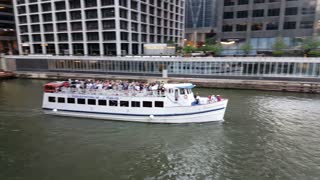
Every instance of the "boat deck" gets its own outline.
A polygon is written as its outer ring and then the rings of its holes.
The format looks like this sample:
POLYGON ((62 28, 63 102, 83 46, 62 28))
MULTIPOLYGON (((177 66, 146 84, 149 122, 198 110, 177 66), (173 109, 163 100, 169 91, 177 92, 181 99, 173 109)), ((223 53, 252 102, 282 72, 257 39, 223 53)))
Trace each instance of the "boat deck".
POLYGON ((157 90, 153 91, 149 91, 141 90, 143 91, 131 90, 126 90, 106 89, 85 89, 71 88, 67 88, 63 87, 58 91, 55 93, 67 94, 71 94, 90 95, 95 95, 110 96, 129 97, 164 97, 166 96, 166 92, 158 91, 157 90))

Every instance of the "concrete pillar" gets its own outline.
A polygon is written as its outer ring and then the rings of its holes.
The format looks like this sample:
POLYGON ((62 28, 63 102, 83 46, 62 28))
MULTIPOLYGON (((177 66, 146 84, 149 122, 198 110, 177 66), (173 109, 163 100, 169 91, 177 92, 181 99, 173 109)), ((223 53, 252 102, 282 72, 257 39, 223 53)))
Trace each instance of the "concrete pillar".
POLYGON ((114 2, 115 8, 115 18, 116 34, 116 54, 117 56, 121 56, 121 42, 120 25, 120 15, 119 0, 115 0, 114 2))
POLYGON ((2 69, 6 71, 7 69, 6 61, 3 53, 1 53, 0 56, 0 69, 2 69))

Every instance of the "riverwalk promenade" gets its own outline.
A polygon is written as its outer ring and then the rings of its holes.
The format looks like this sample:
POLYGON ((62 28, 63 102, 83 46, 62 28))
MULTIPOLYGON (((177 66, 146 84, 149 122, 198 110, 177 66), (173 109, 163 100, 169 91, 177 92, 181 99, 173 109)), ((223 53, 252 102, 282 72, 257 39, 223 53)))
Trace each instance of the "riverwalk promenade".
POLYGON ((95 57, 59 56, 29 55, 27 56, 7 56, 2 59, 2 63, 6 70, 14 71, 18 77, 50 79, 74 78, 135 79, 143 79, 141 80, 156 79, 165 80, 171 82, 191 82, 196 84, 200 87, 211 87, 226 88, 249 89, 280 91, 320 93, 320 58, 288 57, 207 57, 203 58, 193 57, 186 58, 182 57, 137 56, 117 57, 95 57))
POLYGON ((162 81, 170 83, 192 83, 197 85, 197 87, 214 88, 244 89, 259 90, 272 91, 293 92, 316 93, 320 93, 320 82, 296 81, 287 81, 265 80, 254 80, 232 79, 219 79, 197 78, 171 77, 165 78, 154 76, 139 76, 117 75, 96 74, 80 73, 73 73, 41 72, 17 72, 16 76, 20 78, 37 79, 50 79, 54 80, 69 79, 99 79, 130 80, 139 81, 143 80, 151 82, 158 81, 162 81))

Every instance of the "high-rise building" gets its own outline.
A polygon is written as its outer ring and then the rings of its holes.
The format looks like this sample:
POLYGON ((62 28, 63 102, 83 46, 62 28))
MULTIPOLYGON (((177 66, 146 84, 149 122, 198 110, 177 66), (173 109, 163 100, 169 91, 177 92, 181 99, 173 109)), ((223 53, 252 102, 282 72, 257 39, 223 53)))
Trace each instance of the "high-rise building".
MULTIPOLYGON (((186 10, 186 25, 193 24, 198 28, 201 27, 206 29, 207 25, 200 22, 193 21, 193 19, 199 20, 201 14, 205 15, 206 11, 202 12, 206 8, 199 8, 200 12, 194 13, 195 9, 189 8, 193 6, 200 7, 214 7, 214 15, 208 16, 212 18, 208 24, 212 25, 211 30, 215 33, 214 37, 218 40, 224 43, 225 54, 237 54, 241 53, 240 47, 246 42, 251 44, 254 50, 252 53, 259 53, 259 51, 270 51, 277 38, 281 36, 287 45, 292 48, 296 45, 297 39, 312 36, 317 34, 319 30, 320 10, 320 0, 217 0, 188 0, 186 10), (197 18, 190 18, 190 15, 198 15, 197 18)), ((197 29, 185 29, 190 34, 197 34, 197 29)), ((202 38, 196 38, 198 42, 205 40, 202 38)), ((192 40, 187 33, 186 35, 187 40, 192 40)))
POLYGON ((208 36, 213 36, 216 30, 215 28, 217 24, 217 0, 186 0, 186 6, 185 23, 186 29, 185 31, 187 40, 191 41, 194 43, 201 41, 204 42, 206 38, 210 37, 208 36))
POLYGON ((291 47, 294 47, 297 39, 314 35, 318 33, 319 28, 318 24, 320 8, 320 0, 225 0, 219 5, 218 20, 217 29, 218 31, 217 38, 224 42, 234 42, 236 43, 225 46, 225 49, 230 49, 224 53, 234 54, 238 52, 240 46, 245 42, 250 43, 255 51, 254 53, 261 51, 271 50, 274 43, 277 37, 282 37, 286 43, 291 47))
POLYGON ((48 0, 44 1, 36 0, 14 0, 17 28, 19 53, 44 54, 75 55, 109 55, 142 54, 144 43, 164 43, 168 41, 179 44, 183 41, 184 25, 184 0, 67 0, 48 0))
POLYGON ((0 0, 0 53, 11 54, 15 53, 16 49, 16 45, 15 26, 13 9, 11 0, 0 0))

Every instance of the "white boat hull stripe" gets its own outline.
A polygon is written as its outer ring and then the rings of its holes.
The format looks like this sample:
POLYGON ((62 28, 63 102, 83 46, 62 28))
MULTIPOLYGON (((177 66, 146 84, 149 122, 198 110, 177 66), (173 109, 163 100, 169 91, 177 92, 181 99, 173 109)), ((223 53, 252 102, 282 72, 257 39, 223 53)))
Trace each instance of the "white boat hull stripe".
MULTIPOLYGON (((160 117, 167 116, 183 116, 188 115, 201 114, 210 112, 217 111, 225 109, 225 107, 220 108, 214 109, 204 111, 189 113, 171 114, 161 114, 157 115, 153 114, 145 115, 147 114, 131 114, 119 113, 115 113, 97 112, 84 111, 68 110, 64 110, 56 109, 58 113, 60 111, 71 112, 85 113, 96 114, 103 114, 114 115, 131 116, 145 116, 149 117, 151 115, 155 116, 153 117, 162 116, 160 117)), ((42 108, 45 110, 53 110, 55 109, 46 108, 42 108)))

